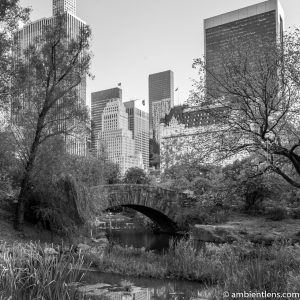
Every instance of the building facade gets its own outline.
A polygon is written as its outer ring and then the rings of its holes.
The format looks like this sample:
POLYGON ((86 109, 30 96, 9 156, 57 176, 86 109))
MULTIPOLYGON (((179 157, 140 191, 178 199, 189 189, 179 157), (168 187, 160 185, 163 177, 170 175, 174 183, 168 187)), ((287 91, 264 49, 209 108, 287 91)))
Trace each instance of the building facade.
POLYGON ((76 0, 53 0, 52 10, 54 16, 58 14, 60 14, 66 12, 73 13, 71 14, 76 15, 76 0))
POLYGON ((236 159, 240 159, 247 156, 246 152, 238 155, 234 155, 227 159, 221 158, 218 151, 223 145, 224 138, 228 138, 232 134, 227 125, 218 122, 213 112, 217 110, 220 114, 224 109, 223 105, 205 106, 198 106, 190 107, 186 105, 174 107, 166 117, 161 120, 160 127, 161 136, 160 145, 160 165, 161 171, 178 164, 180 165, 197 163, 198 164, 218 164, 225 165, 231 163, 236 159))
MULTIPOLYGON (((278 0, 270 0, 253 5, 226 13, 206 19, 204 21, 204 49, 207 68, 217 74, 222 73, 222 55, 224 55, 224 51, 230 42, 241 44, 243 42, 252 42, 255 47, 259 46, 260 41, 275 42, 280 37, 281 41, 283 37, 284 21, 284 12, 278 0)), ((206 85, 208 92, 213 92, 213 80, 208 73, 206 76, 206 85)))
MULTIPOLYGON (((46 26, 54 25, 56 21, 56 15, 61 14, 64 19, 64 24, 68 40, 75 39, 79 36, 81 29, 87 24, 76 16, 76 0, 53 0, 53 16, 48 18, 43 18, 25 25, 22 29, 17 32, 15 37, 16 41, 15 55, 18 57, 24 57, 24 51, 32 44, 36 42, 37 38, 43 35, 46 26)), ((78 155, 86 155, 87 151, 87 146, 86 142, 88 138, 85 133, 85 129, 81 129, 82 134, 76 134, 75 137, 65 137, 66 143, 66 149, 68 153, 78 155)), ((75 88, 78 100, 78 104, 84 106, 86 105, 86 78, 84 78, 79 85, 75 88)), ((26 103, 23 104, 26 108, 26 103)), ((63 123, 61 126, 65 126, 63 123)))
POLYGON ((97 154, 100 155, 104 150, 109 160, 118 164, 119 165, 121 174, 124 175, 127 170, 132 167, 136 167, 143 168, 143 160, 141 152, 136 153, 135 142, 132 131, 128 127, 128 115, 125 107, 120 98, 108 102, 103 110, 101 131, 98 132, 97 147, 97 154))
POLYGON ((132 131, 135 142, 135 151, 138 153, 142 153, 144 169, 145 167, 146 171, 149 167, 149 114, 146 112, 136 107, 135 99, 124 103, 128 117, 128 125, 130 130, 132 131))
POLYGON ((122 91, 121 89, 116 87, 116 88, 107 89, 92 93, 91 96, 91 107, 92 129, 92 148, 96 148, 96 141, 98 134, 102 129, 102 115, 105 107, 107 103, 116 100, 122 100, 122 91))
POLYGON ((149 76, 149 122, 150 138, 153 138, 159 140, 159 126, 160 118, 164 117, 170 110, 174 105, 174 76, 172 70, 151 74, 149 76))

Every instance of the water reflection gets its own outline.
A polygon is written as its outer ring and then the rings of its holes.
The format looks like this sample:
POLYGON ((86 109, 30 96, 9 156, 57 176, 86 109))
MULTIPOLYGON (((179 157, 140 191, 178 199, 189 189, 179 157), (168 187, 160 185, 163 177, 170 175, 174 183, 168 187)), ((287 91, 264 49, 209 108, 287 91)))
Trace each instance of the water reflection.
POLYGON ((125 246, 137 248, 141 248, 143 247, 147 250, 155 250, 159 252, 168 249, 169 243, 170 238, 175 238, 177 236, 163 233, 157 233, 155 234, 151 232, 146 231, 142 228, 137 228, 135 229, 119 229, 121 230, 114 229, 106 231, 109 240, 121 245, 121 246, 125 246))
POLYGON ((208 298, 206 290, 204 286, 198 283, 194 282, 158 279, 138 278, 125 276, 114 274, 103 273, 96 271, 92 271, 87 274, 84 280, 87 284, 105 283, 113 285, 121 285, 121 281, 130 281, 135 286, 136 286, 148 289, 148 296, 145 295, 138 300, 163 300, 161 299, 170 300, 190 300, 203 299, 208 298))

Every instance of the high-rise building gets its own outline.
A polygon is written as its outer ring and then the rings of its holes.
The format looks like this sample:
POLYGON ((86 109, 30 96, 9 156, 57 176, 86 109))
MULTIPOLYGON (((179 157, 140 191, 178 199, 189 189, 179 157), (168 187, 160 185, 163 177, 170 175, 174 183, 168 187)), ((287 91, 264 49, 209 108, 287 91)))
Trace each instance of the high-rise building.
POLYGON ((117 87, 115 88, 107 89, 92 93, 91 96, 91 106, 92 128, 92 148, 96 148, 96 141, 98 134, 102 129, 102 115, 105 107, 107 103, 115 100, 122 99, 122 89, 121 89, 117 87))
MULTIPOLYGON (((223 51, 229 43, 229 41, 234 41, 234 43, 253 42, 256 48, 261 41, 274 42, 279 38, 277 37, 283 38, 284 21, 284 13, 279 1, 280 0, 270 0, 236 10, 209 18, 204 20, 205 55, 207 68, 217 73, 222 72, 222 67, 221 63, 223 51)), ((208 73, 206 79, 206 85, 208 90, 212 90, 213 80, 208 73)))
POLYGON ((124 103, 126 110, 128 114, 128 121, 129 129, 132 131, 135 142, 135 149, 136 153, 142 153, 144 169, 148 169, 149 165, 149 114, 146 112, 136 107, 135 99, 124 103))
POLYGON ((150 138, 159 139, 159 128, 160 118, 164 117, 170 110, 174 105, 174 76, 172 70, 161 72, 149 75, 149 122, 150 138))
MULTIPOLYGON (((56 20, 56 15, 58 14, 62 15, 65 20, 64 24, 69 39, 75 39, 79 36, 81 28, 82 28, 87 24, 76 16, 76 0, 53 0, 53 16, 48 18, 43 18, 25 25, 23 28, 16 33, 16 45, 15 54, 18 58, 24 56, 24 51, 32 44, 36 42, 36 39, 44 33, 45 26, 54 25, 56 20)), ((85 155, 87 152, 87 136, 73 137, 66 136, 67 151, 72 154, 81 155, 85 155)), ((85 77, 76 88, 79 105, 86 105, 86 81, 85 77)))
POLYGON ((135 142, 132 131, 128 129, 128 115, 125 107, 120 98, 108 102, 103 110, 102 119, 102 125, 101 130, 98 134, 97 147, 97 154, 102 153, 103 149, 107 155, 108 159, 118 164, 120 167, 121 174, 124 175, 127 169, 134 167, 138 167, 143 168, 142 153, 136 153, 135 146, 135 142))
POLYGON ((53 0, 53 15, 55 15, 60 14, 65 12, 69 12, 75 15, 76 15, 76 0, 53 0))

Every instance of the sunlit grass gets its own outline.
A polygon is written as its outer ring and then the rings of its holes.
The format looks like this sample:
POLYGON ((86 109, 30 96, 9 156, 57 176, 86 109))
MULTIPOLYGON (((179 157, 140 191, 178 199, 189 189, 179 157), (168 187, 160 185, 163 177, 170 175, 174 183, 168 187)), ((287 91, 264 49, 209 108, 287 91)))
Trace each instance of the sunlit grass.
POLYGON ((71 283, 80 281, 82 276, 81 268, 83 264, 83 259, 79 254, 76 258, 71 255, 58 254, 54 255, 47 253, 44 247, 38 244, 28 243, 30 244, 16 244, 10 247, 6 246, 5 244, 0 246, 0 299, 22 300, 35 299, 50 299, 57 300, 74 298, 74 291, 67 285, 71 283))
POLYGON ((127 248, 123 248, 119 246, 110 246, 102 258, 95 256, 89 258, 100 271, 128 275, 158 278, 168 278, 192 280, 216 286, 218 290, 236 291, 243 290, 249 290, 253 291, 257 290, 278 292, 282 292, 299 289, 300 267, 300 247, 278 242, 268 248, 261 245, 255 245, 249 242, 243 242, 223 245, 207 244, 202 249, 197 249, 191 240, 184 239, 179 241, 171 241, 169 249, 164 254, 158 254, 151 252, 144 252, 137 249, 127 248))

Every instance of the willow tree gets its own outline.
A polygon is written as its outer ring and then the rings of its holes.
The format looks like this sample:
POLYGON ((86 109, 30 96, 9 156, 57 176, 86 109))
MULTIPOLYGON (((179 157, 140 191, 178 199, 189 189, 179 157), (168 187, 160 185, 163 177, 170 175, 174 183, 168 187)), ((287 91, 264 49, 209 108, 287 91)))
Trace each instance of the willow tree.
POLYGON ((238 43, 234 41, 228 41, 228 46, 220 50, 217 67, 213 67, 210 63, 205 61, 205 57, 194 61, 194 67, 199 68, 200 78, 206 77, 206 86, 200 81, 194 95, 205 95, 205 102, 212 107, 211 113, 218 123, 220 129, 216 137, 220 142, 216 148, 209 150, 218 152, 222 157, 227 157, 254 154, 257 159, 259 170, 263 172, 270 170, 277 173, 293 186, 300 188, 300 62, 300 36, 299 29, 286 35, 283 42, 273 43, 266 41, 258 41, 254 44, 249 42, 238 43), (223 108, 219 111, 212 108, 216 105, 223 108))
POLYGON ((16 229, 22 229, 24 218, 24 208, 32 187, 32 176, 39 150, 44 143, 54 137, 72 135, 85 126, 88 116, 86 106, 82 102, 78 87, 89 75, 91 56, 89 49, 89 42, 91 33, 89 27, 83 25, 76 37, 68 35, 66 14, 56 17, 52 23, 44 27, 41 35, 36 37, 35 41, 22 53, 18 47, 15 51, 20 55, 20 59, 14 61, 14 68, 17 75, 13 83, 18 89, 18 96, 12 99, 13 117, 14 115, 13 130, 19 149, 19 156, 25 164, 18 199, 15 225, 16 229))

